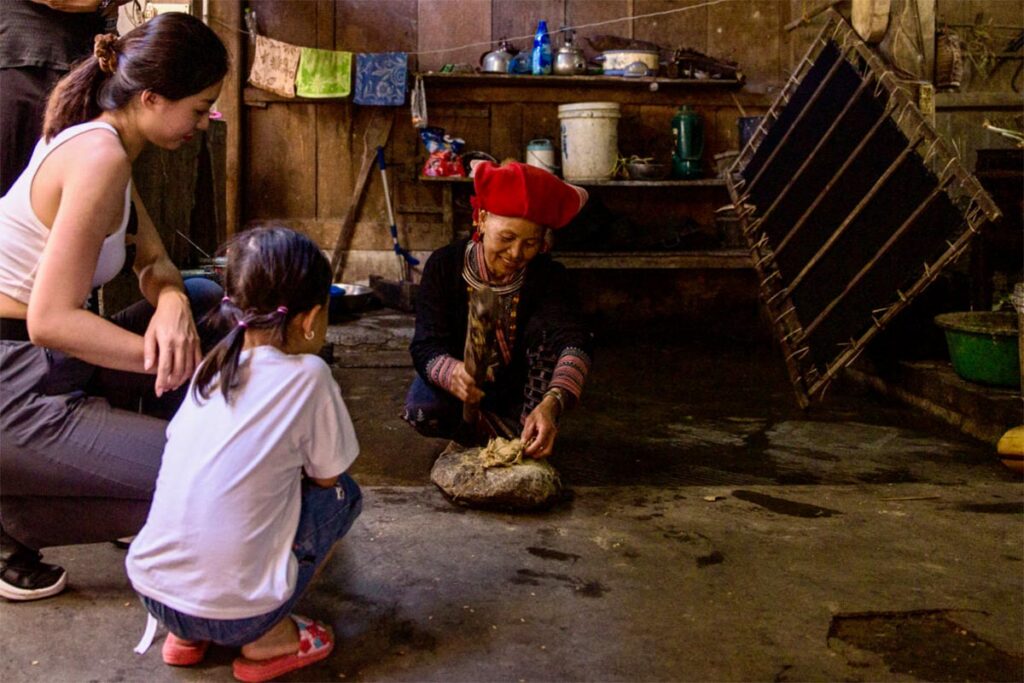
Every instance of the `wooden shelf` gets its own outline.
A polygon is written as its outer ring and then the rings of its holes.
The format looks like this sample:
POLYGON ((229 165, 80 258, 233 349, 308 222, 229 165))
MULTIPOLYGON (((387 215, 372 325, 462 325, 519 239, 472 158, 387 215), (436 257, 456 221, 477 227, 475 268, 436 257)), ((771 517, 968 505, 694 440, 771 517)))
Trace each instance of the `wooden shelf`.
POLYGON ((619 76, 595 75, 585 75, 563 76, 558 75, 542 76, 481 73, 453 73, 425 72, 420 74, 430 85, 447 85, 538 86, 603 87, 635 87, 643 89, 678 88, 733 88, 742 85, 742 81, 734 79, 679 79, 655 77, 641 77, 631 78, 619 76))
POLYGON ((987 109, 1008 108, 1019 109, 1021 105, 1021 95, 1014 93, 992 92, 973 92, 969 93, 953 92, 940 92, 935 94, 935 105, 937 110, 978 109, 987 109))
MULTIPOLYGON (((567 181, 583 187, 725 187, 725 180, 718 178, 707 178, 705 179, 683 180, 617 180, 595 181, 567 181)), ((441 177, 419 176, 420 180, 425 182, 467 184, 472 183, 472 178, 456 177, 441 177)))
POLYGON ((752 268, 749 251, 741 249, 723 249, 719 250, 664 252, 644 252, 640 251, 620 252, 552 252, 552 258, 571 269, 745 269, 752 268))
MULTIPOLYGON (((716 90, 739 88, 744 82, 733 79, 678 79, 655 77, 626 78, 619 76, 591 75, 565 76, 545 76, 494 74, 475 74, 427 72, 420 74, 431 87, 442 86, 484 88, 551 88, 558 89, 573 88, 620 89, 643 90, 655 92, 665 89, 676 91, 681 89, 716 90)), ((244 105, 262 107, 272 103, 314 104, 321 103, 351 103, 351 97, 337 98, 321 98, 287 97, 252 86, 245 86, 243 92, 244 105)), ((745 95, 741 98, 748 104, 757 104, 756 100, 745 95)))

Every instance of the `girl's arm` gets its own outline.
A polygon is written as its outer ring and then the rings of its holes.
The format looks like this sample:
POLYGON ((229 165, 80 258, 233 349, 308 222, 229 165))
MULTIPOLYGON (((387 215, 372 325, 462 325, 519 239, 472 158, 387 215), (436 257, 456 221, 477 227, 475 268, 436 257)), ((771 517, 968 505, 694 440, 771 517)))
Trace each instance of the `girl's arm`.
POLYGON ((307 479, 319 487, 324 488, 329 488, 334 486, 337 482, 341 475, 329 478, 319 478, 309 477, 307 474, 307 479))
POLYGON ((156 364, 157 379, 155 387, 158 397, 164 391, 173 390, 189 379, 201 359, 201 349, 190 306, 179 270, 171 261, 144 204, 133 186, 132 195, 138 218, 138 228, 134 269, 139 278, 140 288, 144 296, 156 309, 144 336, 144 366, 148 371, 156 364))

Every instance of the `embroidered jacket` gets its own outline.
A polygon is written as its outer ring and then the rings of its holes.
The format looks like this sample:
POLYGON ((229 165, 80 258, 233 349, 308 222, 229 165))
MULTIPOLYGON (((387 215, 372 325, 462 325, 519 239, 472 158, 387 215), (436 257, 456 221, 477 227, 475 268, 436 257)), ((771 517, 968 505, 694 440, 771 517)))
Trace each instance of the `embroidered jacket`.
MULTIPOLYGON (((561 388, 573 398, 580 396, 590 364, 592 336, 583 323, 577 298, 568 278, 567 270, 547 254, 539 254, 527 265, 515 315, 516 329, 506 363, 500 364, 495 373, 495 381, 483 387, 489 398, 501 405, 512 407, 522 403, 528 374, 527 350, 535 353, 542 344, 544 354, 557 360, 549 386, 561 388)), ((463 275, 468 240, 462 240, 436 250, 426 263, 418 296, 415 333, 410 348, 416 370, 425 381, 446 388, 455 361, 463 358, 468 312, 468 284, 463 275)))

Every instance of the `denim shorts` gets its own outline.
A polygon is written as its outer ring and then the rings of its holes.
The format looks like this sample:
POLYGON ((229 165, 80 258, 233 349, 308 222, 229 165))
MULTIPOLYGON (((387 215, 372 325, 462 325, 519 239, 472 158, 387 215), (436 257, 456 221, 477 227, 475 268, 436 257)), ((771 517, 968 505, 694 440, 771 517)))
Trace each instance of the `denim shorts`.
POLYGON ((298 574, 294 592, 287 601, 271 612, 248 618, 224 620, 196 617, 182 613, 146 596, 140 596, 147 610, 171 632, 183 639, 195 641, 208 641, 230 647, 238 647, 255 641, 289 614, 310 583, 318 567, 323 563, 334 544, 346 534, 362 510, 362 494, 356 482, 347 474, 343 474, 334 487, 324 488, 303 480, 301 513, 293 550, 298 562, 298 574))

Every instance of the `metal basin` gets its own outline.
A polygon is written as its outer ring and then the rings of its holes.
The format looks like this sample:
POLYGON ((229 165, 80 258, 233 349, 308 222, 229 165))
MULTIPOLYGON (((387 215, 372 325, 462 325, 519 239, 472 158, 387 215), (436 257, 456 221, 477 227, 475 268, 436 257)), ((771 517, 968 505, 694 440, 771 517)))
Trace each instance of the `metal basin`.
POLYGON ((364 285, 341 283, 332 283, 329 307, 329 322, 333 323, 337 320, 348 318, 368 309, 376 301, 372 289, 364 285))

